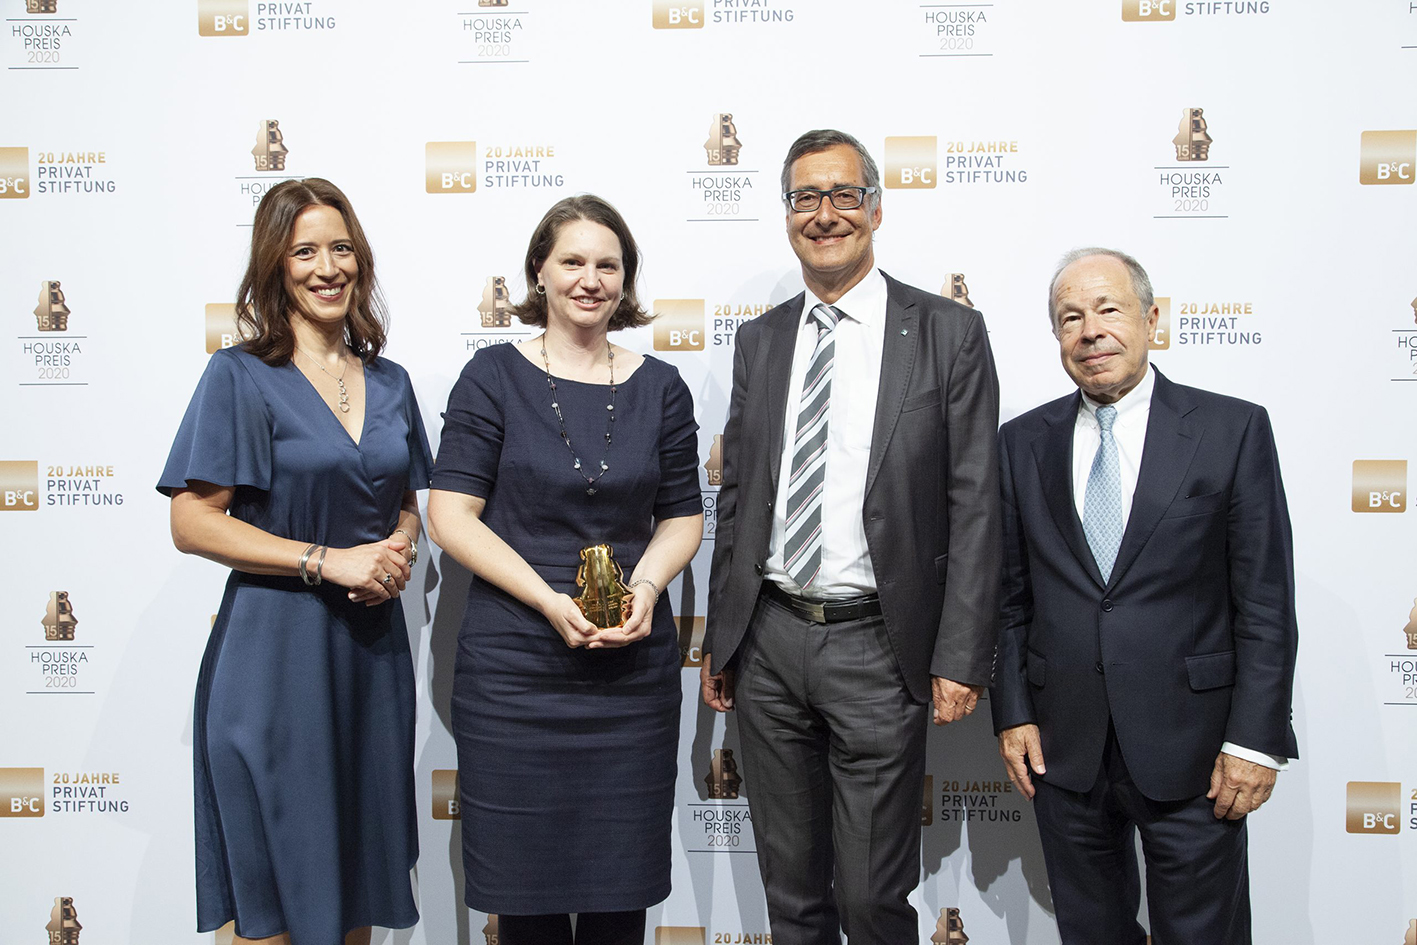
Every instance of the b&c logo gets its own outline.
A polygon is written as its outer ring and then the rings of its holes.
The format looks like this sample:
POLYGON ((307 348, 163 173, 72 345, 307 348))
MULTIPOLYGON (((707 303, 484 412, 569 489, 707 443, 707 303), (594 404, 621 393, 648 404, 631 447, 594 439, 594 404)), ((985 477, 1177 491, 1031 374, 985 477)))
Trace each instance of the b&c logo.
POLYGON ((249 35, 249 13, 247 0, 198 0, 198 17, 199 35, 205 37, 243 37, 249 35))
POLYGON ((1360 168, 1360 185, 1412 185, 1417 178, 1417 130, 1385 130, 1381 131, 1363 131, 1361 137, 1360 168))
POLYGON ((1349 834, 1398 834, 1401 826, 1401 784, 1394 782, 1368 782, 1350 781, 1347 785, 1347 806, 1346 829, 1349 834))
POLYGON ((653 0, 652 24, 655 29, 700 29, 705 25, 704 0, 653 0))
POLYGON ((1407 477, 1407 462, 1403 460, 1355 460, 1353 464, 1351 506, 1354 513, 1404 513, 1407 505, 1406 481, 1407 477))
POLYGON ((681 667, 686 668, 699 668, 703 661, 702 647, 705 631, 705 617, 701 615, 686 618, 675 614, 674 619, 677 630, 681 653, 681 667))
POLYGON ((430 194, 458 194, 475 192, 477 185, 477 145, 475 141, 460 141, 456 142, 427 142, 425 146, 425 191, 430 194))
POLYGON ((234 303, 208 303, 205 307, 205 347, 208 354, 212 354, 221 349, 233 346, 241 342, 236 316, 236 307, 234 303))
POLYGON ((937 141, 936 136, 888 136, 885 140, 885 187, 893 189, 932 189, 936 187, 937 141))
POLYGON ((703 299, 659 299, 654 301, 653 310, 657 313, 654 320, 653 342, 655 350, 668 351, 700 351, 705 349, 705 307, 703 299))
POLYGON ((431 772, 432 802, 432 818, 442 820, 461 820, 460 801, 457 769, 436 769, 431 772))
POLYGON ((1157 22, 1174 21, 1176 13, 1175 7, 1180 0, 1122 0, 1122 20, 1128 22, 1157 22))
POLYGON ((30 195, 30 177, 27 147, 0 147, 0 199, 27 199, 30 195))
POLYGON ((44 768, 0 768, 0 817, 31 818, 45 816, 44 784, 44 768))
POLYGON ((0 461, 0 511, 33 511, 39 508, 38 475, 38 461, 0 461))
POLYGON ((1148 350, 1166 350, 1170 348, 1171 326, 1171 306, 1169 297, 1154 297, 1153 301, 1157 307, 1159 313, 1154 337, 1148 341, 1148 350))

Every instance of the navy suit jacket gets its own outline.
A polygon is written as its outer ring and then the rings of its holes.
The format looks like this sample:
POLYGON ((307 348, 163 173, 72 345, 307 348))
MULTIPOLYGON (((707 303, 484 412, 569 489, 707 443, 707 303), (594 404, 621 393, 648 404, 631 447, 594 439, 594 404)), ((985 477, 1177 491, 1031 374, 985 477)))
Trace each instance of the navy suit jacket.
MULTIPOLYGON (((904 683, 917 702, 929 702, 932 674, 968 684, 987 685, 991 674, 997 624, 1000 553, 998 474, 994 441, 998 417, 998 387, 988 336, 979 312, 888 277, 883 354, 862 518, 887 630, 904 683)), ((801 294, 742 326, 736 334, 732 392, 722 451, 722 476, 703 651, 715 674, 731 661, 746 633, 761 587, 769 549, 784 437, 789 378, 804 299, 801 294)))
POLYGON ((1039 725, 1048 783, 1078 792, 1090 789, 1099 774, 1109 718, 1134 782, 1147 797, 1164 802, 1206 793, 1212 768, 1223 742, 1293 759, 1299 754, 1291 722, 1291 697, 1297 645, 1291 527, 1267 411, 1255 404, 1172 383, 1157 372, 1134 500, 1113 572, 1105 583, 1089 548, 1074 502, 1072 444, 1080 394, 1075 392, 1005 423, 999 434, 1005 556, 999 664, 991 702, 996 731, 1029 722, 1039 725))

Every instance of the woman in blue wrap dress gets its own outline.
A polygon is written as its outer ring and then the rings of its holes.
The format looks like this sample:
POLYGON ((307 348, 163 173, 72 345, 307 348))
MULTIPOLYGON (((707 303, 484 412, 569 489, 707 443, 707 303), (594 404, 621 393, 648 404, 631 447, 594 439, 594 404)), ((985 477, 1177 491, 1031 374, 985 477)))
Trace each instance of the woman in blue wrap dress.
POLYGON ((407 584, 421 534, 416 491, 428 487, 432 459, 408 374, 380 355, 386 328, 369 245, 344 194, 326 180, 282 182, 267 193, 256 211, 249 267, 238 294, 238 318, 245 343, 214 353, 186 412, 158 487, 171 498, 171 529, 176 547, 232 568, 201 667, 195 700, 194 753, 198 932, 212 931, 233 920, 238 942, 257 940, 282 945, 364 945, 374 925, 403 929, 418 921, 409 875, 417 856, 414 762, 415 684, 400 594, 407 584))

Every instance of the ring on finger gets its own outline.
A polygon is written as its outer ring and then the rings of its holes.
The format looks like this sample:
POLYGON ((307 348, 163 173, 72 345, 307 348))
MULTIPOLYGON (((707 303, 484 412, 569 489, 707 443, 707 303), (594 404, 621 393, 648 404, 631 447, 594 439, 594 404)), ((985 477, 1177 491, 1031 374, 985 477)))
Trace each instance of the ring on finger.
POLYGON ((392 584, 394 581, 392 574, 386 573, 383 579, 383 584, 388 585, 392 584))

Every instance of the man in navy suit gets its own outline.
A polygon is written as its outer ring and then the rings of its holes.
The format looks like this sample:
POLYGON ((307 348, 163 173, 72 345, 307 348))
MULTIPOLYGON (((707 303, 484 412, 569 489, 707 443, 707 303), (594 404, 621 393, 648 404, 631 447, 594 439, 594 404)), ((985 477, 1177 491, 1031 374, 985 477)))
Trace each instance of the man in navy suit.
POLYGON ((1269 418, 1258 405, 1173 383, 1148 365, 1147 348, 1159 319, 1148 276, 1134 258, 1108 249, 1084 249, 1065 256, 1050 286, 1050 314, 1064 367, 1081 390, 1005 423, 999 434, 1005 558, 998 667, 990 703, 1009 778, 1034 803, 1060 932, 1065 944, 1142 945, 1146 936, 1137 919, 1141 891, 1133 837, 1141 832, 1153 942, 1159 945, 1250 943, 1246 817, 1269 798, 1279 771, 1298 754, 1290 717, 1297 639, 1290 523, 1269 418))

